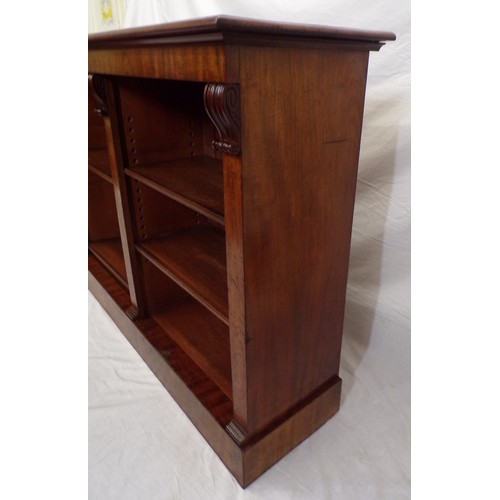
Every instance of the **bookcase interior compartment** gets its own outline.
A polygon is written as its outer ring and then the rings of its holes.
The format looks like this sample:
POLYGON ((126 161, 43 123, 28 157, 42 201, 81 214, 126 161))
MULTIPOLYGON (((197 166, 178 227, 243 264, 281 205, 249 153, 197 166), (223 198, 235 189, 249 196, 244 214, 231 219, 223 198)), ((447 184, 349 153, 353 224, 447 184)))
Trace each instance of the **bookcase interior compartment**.
POLYGON ((128 287, 127 282, 124 258, 119 228, 114 194, 112 185, 100 176, 89 170, 88 175, 88 223, 89 249, 92 253, 124 287, 128 287))
POLYGON ((111 171, 107 147, 105 126, 103 118, 96 113, 97 104, 94 98, 93 93, 89 91, 88 102, 88 159, 89 169, 109 182, 111 182, 111 171))
MULTIPOLYGON (((229 341, 229 328, 217 318, 188 293, 162 272, 149 259, 142 257, 142 265, 145 291, 149 315, 171 339, 175 341, 178 345, 203 372, 228 398, 232 400, 230 346, 229 341)), ((168 354, 162 348, 164 340, 160 333, 149 340, 160 353, 168 358, 168 354)))
POLYGON ((223 223, 224 217, 223 178, 222 156, 212 148, 212 142, 216 137, 216 130, 204 108, 203 97, 204 83, 129 78, 119 79, 118 84, 123 125, 123 134, 126 147, 126 174, 175 199, 179 202, 203 214, 216 222, 223 223))
POLYGON ((132 178, 131 186, 136 232, 136 250, 149 260, 168 277, 174 281, 226 325, 228 324, 228 297, 225 248, 225 233, 223 228, 209 219, 132 178))

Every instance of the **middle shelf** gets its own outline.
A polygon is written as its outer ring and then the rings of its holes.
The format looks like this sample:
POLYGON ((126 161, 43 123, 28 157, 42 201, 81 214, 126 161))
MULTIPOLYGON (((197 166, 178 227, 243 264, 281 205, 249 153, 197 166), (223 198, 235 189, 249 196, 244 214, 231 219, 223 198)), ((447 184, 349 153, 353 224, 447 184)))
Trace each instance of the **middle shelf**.
POLYGON ((205 225, 198 225, 193 227, 184 228, 162 236, 142 241, 136 245, 138 251, 171 279, 193 296, 222 321, 228 325, 228 295, 226 265, 225 240, 224 234, 221 230, 205 225))
POLYGON ((232 400, 231 367, 229 340, 229 331, 227 327, 209 313, 206 309, 193 299, 188 299, 156 312, 152 312, 151 316, 160 326, 179 346, 228 397, 232 400))
POLYGON ((123 254, 122 245, 119 237, 89 242, 89 249, 99 260, 124 287, 128 288, 125 264, 123 254))
POLYGON ((208 218, 222 225, 224 224, 223 168, 221 160, 203 156, 196 156, 131 168, 127 168, 125 172, 128 176, 139 181, 153 189, 202 214, 208 218))

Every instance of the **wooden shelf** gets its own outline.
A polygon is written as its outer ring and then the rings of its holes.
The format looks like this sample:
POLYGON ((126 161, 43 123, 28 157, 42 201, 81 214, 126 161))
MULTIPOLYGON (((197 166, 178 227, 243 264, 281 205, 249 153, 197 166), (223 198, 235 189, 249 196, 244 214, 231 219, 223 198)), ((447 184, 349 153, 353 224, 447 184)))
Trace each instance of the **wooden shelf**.
POLYGON ((196 156, 152 165, 142 166, 126 169, 126 174, 131 177, 188 207, 204 215, 208 218, 220 224, 224 224, 223 166, 222 161, 202 156, 196 156))
POLYGON ((109 239, 90 242, 89 245, 89 249, 92 253, 113 275, 124 287, 128 288, 123 252, 121 242, 119 238, 113 238, 109 239))
MULTIPOLYGON (((232 418, 233 412, 232 402, 219 387, 193 360, 169 334, 179 327, 179 319, 173 318, 173 314, 166 322, 161 319, 163 326, 151 317, 128 323, 126 336, 135 348, 144 359, 156 359, 156 368, 155 373, 163 384, 173 390, 172 384, 183 387, 181 390, 200 403, 222 428, 226 427, 232 418), (178 377, 179 381, 173 381, 178 377)), ((93 254, 89 254, 89 288, 106 310, 115 320, 119 317, 127 322, 127 316, 126 312, 130 306, 130 295, 93 254), (112 300, 105 299, 110 296, 112 300)), ((224 348, 223 344, 215 342, 215 347, 224 348)), ((182 324, 182 332, 186 331, 187 324, 182 324)), ((158 316, 169 315, 166 311, 158 316)), ((218 321, 211 317, 208 321, 218 321)), ((205 314, 210 315, 206 310, 205 314)))
POLYGON ((201 225, 177 231, 154 239, 144 241, 136 245, 139 252, 170 278, 199 301, 221 320, 228 325, 228 296, 224 233, 216 228, 201 225))
POLYGON ((162 311, 150 315, 183 350, 224 393, 228 398, 232 399, 231 372, 231 365, 228 327, 216 318, 194 299, 175 304, 162 311))
POLYGON ((89 169, 97 175, 109 182, 112 183, 111 171, 110 169, 107 148, 97 148, 93 149, 88 149, 88 159, 89 169))

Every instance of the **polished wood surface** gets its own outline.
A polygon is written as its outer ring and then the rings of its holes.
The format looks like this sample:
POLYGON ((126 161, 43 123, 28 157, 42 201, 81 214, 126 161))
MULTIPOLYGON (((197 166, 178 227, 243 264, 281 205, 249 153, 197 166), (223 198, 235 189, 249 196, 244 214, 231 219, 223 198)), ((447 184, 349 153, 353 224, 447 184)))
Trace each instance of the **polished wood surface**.
POLYGON ((152 317, 202 370, 205 374, 219 386, 226 396, 232 399, 231 368, 229 343, 228 339, 229 333, 227 326, 217 319, 195 300, 190 299, 180 303, 175 304, 167 309, 152 313, 152 317))
POLYGON ((108 181, 97 175, 93 171, 89 170, 88 175, 88 195, 89 199, 88 208, 88 233, 90 242, 112 239, 120 239, 120 231, 118 223, 118 219, 115 207, 115 201, 113 187, 108 181))
POLYGON ((112 184, 111 171, 109 164, 107 148, 96 148, 88 150, 88 163, 89 169, 95 174, 112 184))
MULTIPOLYGON (((244 264, 245 365, 239 364, 246 389, 246 414, 239 424, 249 433, 256 432, 309 394, 317 387, 338 373, 347 275, 368 54, 351 52, 320 52, 312 54, 307 50, 242 47, 241 51, 240 72, 244 121, 241 162, 242 206, 243 232, 239 258, 244 264)), ((242 416, 235 399, 235 413, 242 416)))
MULTIPOLYGON (((161 47, 138 47, 133 45, 123 48, 119 47, 115 49, 103 48, 89 51, 89 67, 96 73, 148 78, 161 78, 173 80, 186 80, 202 82, 223 82, 225 78, 225 54, 223 46, 219 44, 195 46, 191 45, 180 45, 176 43, 167 50, 161 47)), ((102 45, 107 48, 107 43, 102 45)))
POLYGON ((89 256, 89 288, 126 337, 197 428, 241 485, 245 487, 322 425, 337 411, 339 406, 341 381, 337 377, 321 387, 309 398, 278 421, 266 432, 256 436, 244 446, 239 446, 228 428, 233 413, 231 401, 205 373, 152 318, 131 321, 125 312, 129 306, 129 296, 125 289, 118 283, 94 257, 89 256))
POLYGON ((206 157, 190 157, 163 163, 158 163, 124 170, 127 175, 190 208, 221 224, 224 224, 223 170, 221 161, 206 157))
POLYGON ((225 251, 225 241, 223 233, 215 228, 198 225, 194 227, 174 232, 161 237, 148 240, 138 244, 137 250, 177 283, 195 297, 221 320, 228 323, 228 300, 225 251))
MULTIPOLYGON (((98 46, 102 42, 109 44, 120 41, 138 44, 147 40, 160 40, 174 38, 178 42, 182 41, 181 37, 188 41, 192 40, 192 36, 214 33, 230 33, 251 34, 263 36, 271 36, 275 39, 282 35, 304 38, 311 38, 350 41, 370 41, 395 40, 395 36, 392 32, 355 29, 338 27, 269 21, 238 17, 234 16, 219 15, 208 17, 160 24, 142 28, 136 28, 106 32, 89 35, 89 47, 98 46)), ((207 40, 198 37, 198 41, 207 40)))
MULTIPOLYGON (((105 267, 94 257, 89 256, 89 288, 137 351, 159 379, 169 390, 178 403, 182 406, 181 399, 186 401, 201 412, 200 420, 206 420, 213 426, 221 432, 230 420, 232 413, 232 405, 230 400, 212 380, 193 361, 158 323, 153 318, 137 319, 132 322, 126 313, 130 305, 129 295, 117 280, 107 272, 105 267)), ((188 416, 192 419, 191 408, 187 406, 188 416)))
POLYGON ((113 275, 126 289, 128 287, 125 264, 120 237, 89 242, 89 250, 113 275))
POLYGON ((339 367, 350 243, 369 51, 380 49, 384 41, 395 39, 392 33, 319 26, 306 26, 218 16, 210 18, 89 36, 89 288, 242 486, 249 484, 336 413, 340 403, 339 367))

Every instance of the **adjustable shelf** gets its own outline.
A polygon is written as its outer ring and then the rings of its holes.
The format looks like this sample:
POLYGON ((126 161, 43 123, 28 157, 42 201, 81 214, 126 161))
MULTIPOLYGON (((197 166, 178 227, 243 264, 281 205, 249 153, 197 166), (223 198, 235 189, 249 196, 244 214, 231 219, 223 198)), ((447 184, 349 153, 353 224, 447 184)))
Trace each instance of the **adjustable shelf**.
POLYGON ((230 399, 232 398, 230 345, 228 327, 174 281, 170 279, 147 258, 143 258, 142 266, 144 273, 144 283, 148 301, 150 317, 156 322, 158 326, 164 333, 157 336, 153 345, 162 354, 161 339, 165 336, 174 341, 220 390, 230 399))
POLYGON ((264 22, 221 16, 89 36, 89 288, 165 387, 244 488, 333 416, 339 409, 341 384, 339 367, 350 242, 369 50, 379 50, 383 40, 395 39, 392 33, 264 22))
POLYGON ((160 237, 145 241, 137 245, 137 250, 169 277, 194 297, 222 321, 228 325, 228 299, 225 248, 225 237, 221 231, 213 227, 199 225, 194 227, 180 230, 160 237))
POLYGON ((212 316, 194 300, 187 300, 179 304, 176 304, 170 308, 156 313, 152 313, 152 317, 206 374, 211 379, 218 385, 228 398, 232 399, 231 368, 228 328, 212 316))
POLYGON ((208 157, 194 156, 152 165, 148 165, 125 170, 126 175, 139 181, 155 190, 204 215, 208 218, 220 224, 224 225, 223 174, 222 161, 208 157))
POLYGON ((128 288, 125 266, 121 242, 119 238, 114 238, 96 241, 89 243, 89 250, 113 275, 125 288, 128 288))

